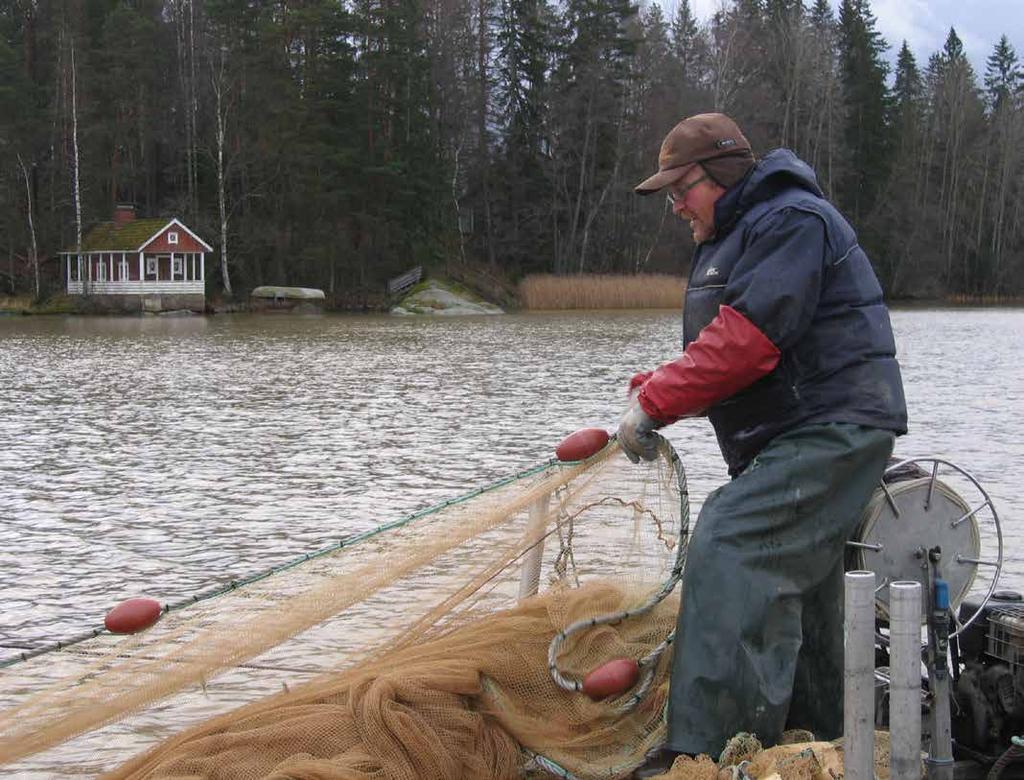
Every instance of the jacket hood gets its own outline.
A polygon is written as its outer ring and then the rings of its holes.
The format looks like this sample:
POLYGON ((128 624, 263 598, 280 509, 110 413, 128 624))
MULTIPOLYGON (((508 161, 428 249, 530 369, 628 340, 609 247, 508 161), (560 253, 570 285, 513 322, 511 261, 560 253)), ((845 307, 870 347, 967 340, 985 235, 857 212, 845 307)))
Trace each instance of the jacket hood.
POLYGON ((824 197, 812 168, 787 149, 776 149, 761 157, 745 178, 728 190, 715 205, 715 221, 721 232, 727 232, 741 215, 754 205, 768 199, 782 190, 796 187, 804 190, 819 198, 824 197))

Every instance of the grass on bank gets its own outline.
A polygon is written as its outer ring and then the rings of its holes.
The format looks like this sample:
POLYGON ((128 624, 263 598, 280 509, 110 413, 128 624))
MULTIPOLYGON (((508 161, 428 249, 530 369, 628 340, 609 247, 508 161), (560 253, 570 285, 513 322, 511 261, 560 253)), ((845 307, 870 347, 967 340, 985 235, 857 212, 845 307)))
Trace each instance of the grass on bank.
POLYGON ((532 275, 525 278, 519 283, 519 298, 525 310, 605 309, 677 309, 681 306, 686 283, 685 278, 664 274, 638 275, 608 275, 589 274, 572 276, 532 275))

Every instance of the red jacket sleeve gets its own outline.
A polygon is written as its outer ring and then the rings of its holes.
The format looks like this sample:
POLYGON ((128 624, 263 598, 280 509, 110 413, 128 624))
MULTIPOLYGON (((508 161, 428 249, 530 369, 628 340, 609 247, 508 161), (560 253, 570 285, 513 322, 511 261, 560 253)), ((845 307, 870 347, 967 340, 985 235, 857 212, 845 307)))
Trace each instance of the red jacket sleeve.
POLYGON ((638 391, 643 385, 652 375, 654 371, 647 371, 635 374, 631 379, 629 383, 629 389, 628 391, 631 395, 634 391, 638 391))
POLYGON ((683 417, 699 415, 712 405, 733 395, 774 370, 780 358, 780 351, 764 333, 741 313, 727 305, 723 305, 714 319, 685 350, 681 357, 659 367, 643 385, 639 397, 640 405, 649 416, 662 422, 671 422, 683 417))

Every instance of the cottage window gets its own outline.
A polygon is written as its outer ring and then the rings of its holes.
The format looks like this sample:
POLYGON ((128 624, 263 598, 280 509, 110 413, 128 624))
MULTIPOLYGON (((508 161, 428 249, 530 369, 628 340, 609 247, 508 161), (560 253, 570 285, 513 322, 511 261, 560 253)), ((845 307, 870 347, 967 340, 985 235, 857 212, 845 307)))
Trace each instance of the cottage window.
POLYGON ((106 260, 100 259, 97 266, 97 282, 105 282, 107 279, 107 271, 106 260))
POLYGON ((183 258, 175 256, 173 259, 172 277, 181 275, 184 279, 183 268, 183 258))
POLYGON ((147 276, 157 276, 157 257, 146 257, 146 272, 147 276))
POLYGON ((169 232, 167 237, 169 244, 178 244, 178 232, 169 232))
POLYGON ((129 267, 128 262, 126 258, 122 256, 119 266, 119 276, 122 281, 129 279, 129 267))

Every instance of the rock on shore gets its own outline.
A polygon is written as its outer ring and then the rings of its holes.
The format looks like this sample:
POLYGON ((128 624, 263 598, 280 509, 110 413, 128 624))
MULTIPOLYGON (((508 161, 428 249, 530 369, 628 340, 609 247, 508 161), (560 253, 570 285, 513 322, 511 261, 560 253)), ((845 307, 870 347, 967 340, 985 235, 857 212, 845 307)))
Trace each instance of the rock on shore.
POLYGON ((504 314, 500 307, 483 301, 467 291, 433 280, 428 280, 418 286, 396 306, 391 309, 391 314, 399 316, 422 315, 448 316, 485 315, 504 314))

